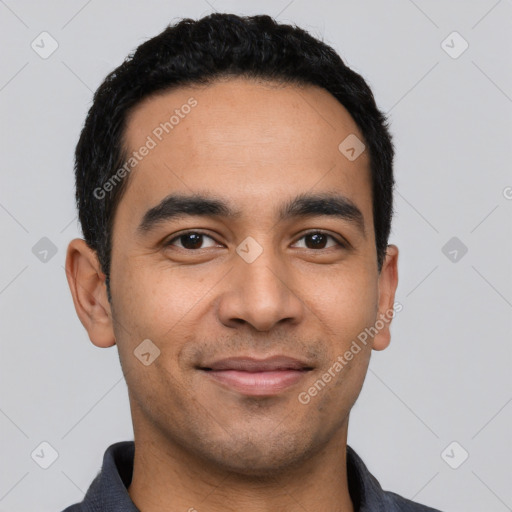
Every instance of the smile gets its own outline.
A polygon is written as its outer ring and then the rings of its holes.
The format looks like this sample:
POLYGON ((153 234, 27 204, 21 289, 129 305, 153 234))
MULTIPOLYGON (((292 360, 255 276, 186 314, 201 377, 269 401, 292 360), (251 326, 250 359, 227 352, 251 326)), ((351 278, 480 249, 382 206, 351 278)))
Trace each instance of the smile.
POLYGON ((221 360, 200 368, 204 375, 224 387, 249 396, 268 396, 277 394, 299 383, 313 369, 306 364, 296 359, 282 356, 261 360, 250 358, 233 358, 221 360))

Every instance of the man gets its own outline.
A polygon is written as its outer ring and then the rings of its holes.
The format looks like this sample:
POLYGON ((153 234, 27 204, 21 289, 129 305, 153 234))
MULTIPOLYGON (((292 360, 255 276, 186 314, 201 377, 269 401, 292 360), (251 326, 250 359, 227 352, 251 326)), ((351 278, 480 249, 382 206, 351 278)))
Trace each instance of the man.
POLYGON ((65 511, 291 511, 434 511, 381 488, 347 441, 349 415, 363 384, 372 350, 384 350, 390 342, 389 324, 394 315, 398 249, 388 243, 392 215, 393 147, 385 120, 364 80, 346 66, 332 49, 298 28, 278 24, 267 16, 245 17, 217 13, 196 21, 186 19, 141 45, 97 90, 76 150, 77 203, 85 240, 75 239, 68 246, 66 272, 77 313, 96 347, 117 346, 128 388, 135 441, 116 443, 106 450, 102 468, 82 502, 65 511))

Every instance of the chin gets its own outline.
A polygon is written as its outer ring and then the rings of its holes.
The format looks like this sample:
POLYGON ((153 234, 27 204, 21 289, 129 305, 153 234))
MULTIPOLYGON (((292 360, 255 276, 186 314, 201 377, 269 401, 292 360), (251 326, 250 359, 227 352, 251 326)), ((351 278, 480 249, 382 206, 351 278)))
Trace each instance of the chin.
POLYGON ((303 433, 297 435, 282 433, 272 439, 267 432, 261 439, 250 438, 246 435, 241 438, 227 439, 225 443, 217 442, 213 447, 205 448, 202 452, 203 457, 207 454, 208 461, 223 470, 242 476, 272 479, 295 468, 301 467, 306 459, 310 458, 315 449, 313 443, 306 440, 303 433))

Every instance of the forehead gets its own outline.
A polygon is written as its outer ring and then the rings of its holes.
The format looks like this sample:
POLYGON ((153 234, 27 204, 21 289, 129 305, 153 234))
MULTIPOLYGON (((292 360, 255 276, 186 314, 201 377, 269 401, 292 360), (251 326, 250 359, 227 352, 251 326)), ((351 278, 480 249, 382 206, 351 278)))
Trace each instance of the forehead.
POLYGON ((215 196, 228 198, 241 209, 261 214, 264 205, 308 192, 320 193, 338 191, 358 204, 366 217, 371 211, 371 192, 368 151, 364 152, 353 162, 340 152, 339 145, 349 136, 363 140, 360 130, 346 109, 326 90, 313 86, 301 87, 236 78, 230 78, 205 86, 182 87, 147 98, 135 107, 127 118, 124 143, 129 156, 138 153, 137 160, 130 171, 128 185, 118 210, 129 209, 134 222, 140 219, 146 209, 152 207, 171 192, 196 193, 212 192, 215 196))

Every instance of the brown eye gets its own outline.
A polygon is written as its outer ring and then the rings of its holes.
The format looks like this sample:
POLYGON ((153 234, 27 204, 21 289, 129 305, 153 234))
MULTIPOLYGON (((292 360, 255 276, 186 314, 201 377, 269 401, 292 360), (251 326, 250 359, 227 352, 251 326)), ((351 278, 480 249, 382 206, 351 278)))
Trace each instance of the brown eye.
POLYGON ((325 246, 327 242, 328 236, 321 233, 313 233, 315 234, 310 234, 305 236, 306 244, 309 248, 318 249, 318 248, 322 249, 326 247, 325 246), (308 246, 308 240, 311 244, 311 246, 308 246))
POLYGON ((310 249, 325 249, 334 246, 339 246, 344 247, 346 245, 336 239, 331 235, 320 231, 316 231, 308 233, 298 240, 304 240, 305 248, 310 249), (333 241, 330 246, 327 247, 328 241, 329 239, 333 241))
MULTIPOLYGON (((177 245, 182 248, 188 250, 195 250, 204 248, 202 246, 206 239, 216 242, 212 238, 202 233, 190 231, 191 232, 184 233, 172 239, 164 245, 168 246, 177 245), (176 243, 179 242, 179 245, 176 243)), ((209 246, 215 246, 215 242, 214 244, 209 246)))

